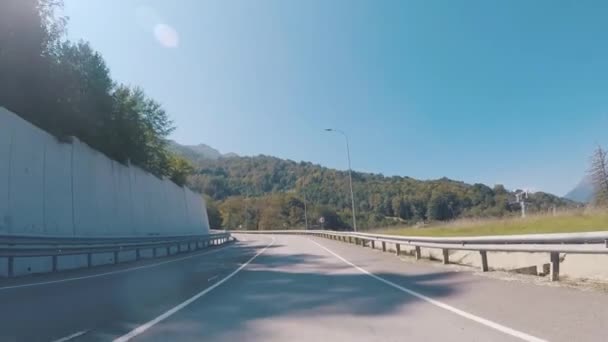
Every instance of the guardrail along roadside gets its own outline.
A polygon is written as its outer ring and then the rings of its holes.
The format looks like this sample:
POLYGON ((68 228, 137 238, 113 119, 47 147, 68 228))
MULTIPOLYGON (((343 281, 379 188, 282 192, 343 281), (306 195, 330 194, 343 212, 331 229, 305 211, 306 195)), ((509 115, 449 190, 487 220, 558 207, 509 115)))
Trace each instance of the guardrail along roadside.
POLYGON ((208 247, 220 245, 232 240, 230 233, 226 232, 215 233, 200 235, 138 237, 106 237, 84 238, 0 235, 0 259, 6 259, 4 275, 10 277, 34 273, 55 272, 66 269, 85 268, 108 264, 116 264, 129 261, 135 261, 145 258, 153 258, 169 256, 179 253, 192 252, 208 247), (32 265, 38 265, 37 269, 32 272, 32 265), (59 264, 64 264, 62 268, 59 264))
MULTIPOLYGON (((235 233, 256 234, 288 234, 316 236, 354 244, 360 246, 380 249, 385 252, 389 250, 388 245, 393 247, 392 251, 398 255, 405 254, 403 249, 408 248, 416 259, 422 259, 423 249, 441 250, 440 260, 445 264, 450 264, 450 253, 457 251, 474 251, 479 253, 477 264, 483 272, 491 271, 487 253, 501 252, 510 253, 540 253, 546 256, 548 263, 542 263, 540 274, 549 274, 552 281, 558 281, 560 277, 560 263, 564 261, 566 255, 601 255, 608 256, 608 232, 517 235, 503 236, 461 237, 420 237, 333 231, 278 230, 274 231, 231 231, 235 233)), ((521 267, 523 271, 530 267, 521 267)))

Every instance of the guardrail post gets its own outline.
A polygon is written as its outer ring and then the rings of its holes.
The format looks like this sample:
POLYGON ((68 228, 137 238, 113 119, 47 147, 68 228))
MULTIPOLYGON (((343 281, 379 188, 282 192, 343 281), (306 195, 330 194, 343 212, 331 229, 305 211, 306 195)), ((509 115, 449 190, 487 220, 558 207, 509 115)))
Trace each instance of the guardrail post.
POLYGON ((382 241, 382 251, 385 252, 386 252, 386 242, 382 241))
POLYGON ((156 258, 157 256, 157 251, 156 247, 153 247, 152 250, 153 254, 153 258, 156 258))
POLYGON ((551 252, 550 254, 551 268, 551 281, 558 281, 559 279, 559 264, 560 262, 559 257, 559 253, 557 252, 551 252))
POLYGON ((400 244, 398 243, 396 243, 396 255, 399 256, 400 254, 400 244))
POLYGON ((355 244, 358 245, 360 244, 360 239, 356 237, 355 238, 355 244))
POLYGON ((166 249, 166 255, 169 256, 170 256, 170 246, 167 246, 166 249))
POLYGON ((420 246, 415 246, 415 256, 416 260, 420 260, 421 258, 421 250, 420 246))
POLYGON ((57 270, 57 255, 53 255, 52 258, 52 272, 56 272, 57 270))
POLYGON ((443 259, 443 264, 449 264, 449 253, 448 249, 442 249, 443 259))
POLYGON ((489 268, 488 270, 487 252, 485 251, 480 251, 481 259, 481 268, 482 272, 488 272, 489 268))
POLYGON ((7 259, 8 266, 7 264, 8 270, 8 277, 13 277, 14 275, 14 258, 13 256, 9 256, 7 259))
POLYGON ((92 253, 88 253, 87 256, 87 267, 90 268, 92 267, 92 253))
POLYGON ((140 250, 139 248, 136 248, 136 260, 140 260, 141 259, 140 250))
POLYGON ((375 240, 371 240, 371 248, 374 249, 375 249, 375 240))

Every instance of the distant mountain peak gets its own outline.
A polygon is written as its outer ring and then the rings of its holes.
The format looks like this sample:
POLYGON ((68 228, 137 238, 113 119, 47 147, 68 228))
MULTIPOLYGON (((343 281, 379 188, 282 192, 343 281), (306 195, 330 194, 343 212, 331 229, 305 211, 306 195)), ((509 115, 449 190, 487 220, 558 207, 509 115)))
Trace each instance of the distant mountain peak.
POLYGON ((594 193, 593 185, 590 176, 585 176, 578 184, 578 185, 564 196, 565 198, 579 202, 586 203, 590 202, 592 200, 594 193))
POLYGON ((238 157, 238 154, 232 153, 223 154, 218 150, 208 145, 202 143, 195 145, 182 145, 174 141, 169 141, 169 149, 174 152, 183 155, 188 158, 192 160, 216 160, 220 158, 225 158, 238 157))

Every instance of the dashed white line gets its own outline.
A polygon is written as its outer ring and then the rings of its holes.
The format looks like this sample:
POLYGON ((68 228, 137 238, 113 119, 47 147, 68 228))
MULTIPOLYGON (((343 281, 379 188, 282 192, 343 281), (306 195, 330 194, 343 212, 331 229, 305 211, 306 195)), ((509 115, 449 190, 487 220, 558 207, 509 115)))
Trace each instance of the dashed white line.
POLYGON ((113 340, 113 342, 126 342, 141 334, 153 326, 173 315, 195 301, 213 290, 234 276, 249 264, 256 258, 267 250, 275 242, 275 238, 273 236, 271 241, 268 245, 231 273, 216 283, 195 295, 183 302, 150 321, 139 326, 128 333, 113 340))
POLYGON ((217 278, 219 275, 215 275, 215 276, 209 278, 208 281, 209 282, 217 278))
POLYGON ((362 273, 401 291, 418 298, 431 304, 478 323, 512 336, 528 342, 547 342, 545 340, 505 326, 500 324, 464 311, 449 305, 426 296, 410 289, 406 288, 372 273, 356 265, 324 246, 311 239, 309 240, 317 245, 345 263, 353 267, 362 273))
POLYGON ((52 342, 65 342, 75 338, 83 335, 87 333, 89 331, 87 330, 83 330, 67 336, 56 340, 52 342))
POLYGON ((138 270, 156 267, 159 266, 171 263, 185 260, 205 255, 207 255, 223 250, 226 246, 219 247, 220 248, 205 252, 175 259, 147 265, 129 268, 113 271, 84 276, 61 279, 49 281, 25 284, 16 285, 10 286, 0 287, 0 291, 4 290, 37 286, 53 284, 73 281, 85 279, 94 278, 117 274, 138 270))

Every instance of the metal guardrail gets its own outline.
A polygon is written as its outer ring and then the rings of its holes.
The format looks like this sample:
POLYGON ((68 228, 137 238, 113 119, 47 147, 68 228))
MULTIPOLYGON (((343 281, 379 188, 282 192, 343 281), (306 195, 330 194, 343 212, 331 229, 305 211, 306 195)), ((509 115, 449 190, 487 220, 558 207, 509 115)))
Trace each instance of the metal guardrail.
POLYGON ((347 232, 311 230, 271 230, 267 231, 233 231, 233 233, 264 234, 285 234, 308 235, 316 236, 353 243, 357 245, 375 247, 375 243, 380 243, 383 251, 387 250, 386 243, 395 244, 396 254, 401 255, 401 245, 413 246, 416 259, 421 259, 421 248, 442 249, 443 264, 449 264, 449 250, 460 250, 479 251, 481 260, 481 270, 485 272, 489 271, 487 252, 509 252, 548 253, 550 257, 550 272, 552 281, 559 281, 559 271, 560 253, 577 254, 608 254, 608 232, 571 233, 559 234, 544 234, 472 237, 446 237, 442 238, 405 236, 378 234, 347 232))
POLYGON ((6 257, 8 262, 8 276, 13 278, 15 258, 26 257, 52 257, 52 272, 58 271, 57 262, 60 256, 87 255, 87 268, 93 267, 92 258, 93 254, 108 253, 113 253, 113 260, 116 265, 119 261, 119 252, 135 251, 135 260, 141 260, 141 250, 152 250, 152 257, 156 258, 158 248, 165 248, 167 256, 171 255, 171 247, 177 247, 177 253, 184 252, 181 247, 187 244, 186 253, 210 246, 222 244, 230 240, 231 236, 229 232, 217 232, 205 235, 159 236, 125 237, 52 237, 0 235, 0 257, 6 257))

